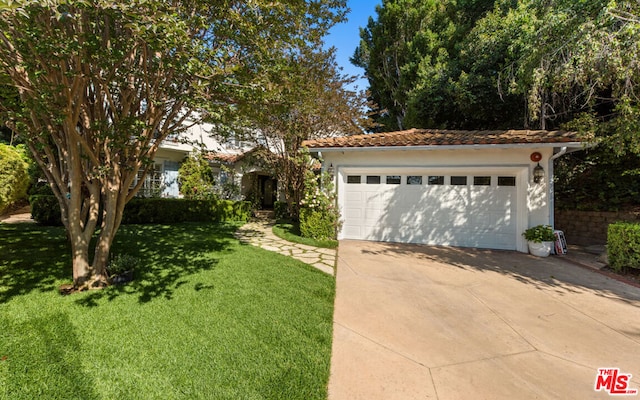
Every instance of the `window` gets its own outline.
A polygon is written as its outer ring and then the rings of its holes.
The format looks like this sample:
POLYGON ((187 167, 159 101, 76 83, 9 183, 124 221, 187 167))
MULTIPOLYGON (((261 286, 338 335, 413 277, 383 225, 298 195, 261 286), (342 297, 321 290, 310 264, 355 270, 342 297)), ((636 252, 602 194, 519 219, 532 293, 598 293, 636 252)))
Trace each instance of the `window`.
POLYGON ((400 184, 401 182, 401 176, 387 176, 386 179, 386 183, 389 184, 400 184))
POLYGON ((422 176, 407 176, 407 185, 422 185, 422 176))
POLYGON ((348 175, 347 178, 347 183, 350 184, 360 184, 361 182, 361 176, 348 175))
POLYGON ((367 176, 366 181, 367 184, 380 184, 381 180, 381 177, 379 176, 367 176))
POLYGON ((451 179, 451 185, 460 185, 462 186, 467 185, 467 177, 465 176, 452 176, 451 179))
POLYGON ((498 186, 516 186, 516 178, 512 176, 499 176, 498 179, 498 186))
MULTIPOLYGON (((160 197, 164 188, 162 171, 161 169, 161 165, 156 164, 150 168, 148 172, 144 178, 144 181, 140 189, 136 194, 136 197, 160 197)), ((144 171, 139 171, 132 185, 132 187, 136 185, 140 180, 144 171)))
POLYGON ((428 179, 428 184, 431 185, 444 185, 444 176, 429 176, 428 179))
POLYGON ((474 176, 474 185, 477 186, 490 186, 491 184, 491 177, 489 176, 474 176))

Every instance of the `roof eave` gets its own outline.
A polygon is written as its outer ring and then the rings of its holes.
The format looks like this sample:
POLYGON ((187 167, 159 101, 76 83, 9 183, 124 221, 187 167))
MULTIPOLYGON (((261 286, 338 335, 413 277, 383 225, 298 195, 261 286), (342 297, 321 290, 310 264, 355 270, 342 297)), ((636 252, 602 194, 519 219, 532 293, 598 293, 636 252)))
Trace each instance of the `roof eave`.
POLYGON ((432 145, 410 146, 364 146, 342 147, 313 147, 309 148, 309 152, 366 151, 407 151, 430 150, 440 150, 469 149, 496 149, 519 148, 544 148, 551 147, 586 148, 594 146, 587 142, 550 142, 548 143, 523 143, 501 144, 478 144, 468 145, 464 144, 456 145, 432 145))

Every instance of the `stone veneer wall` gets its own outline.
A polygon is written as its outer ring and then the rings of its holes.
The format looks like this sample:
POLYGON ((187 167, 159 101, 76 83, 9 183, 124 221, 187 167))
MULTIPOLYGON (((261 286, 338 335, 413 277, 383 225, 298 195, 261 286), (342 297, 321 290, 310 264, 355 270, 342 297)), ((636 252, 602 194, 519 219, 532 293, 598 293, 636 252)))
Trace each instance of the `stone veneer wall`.
POLYGON ((555 210, 555 229, 563 231, 568 244, 582 245, 585 246, 606 244, 607 240, 607 229, 609 224, 615 222, 624 221, 640 223, 640 212, 615 212, 593 211, 559 210, 555 210))

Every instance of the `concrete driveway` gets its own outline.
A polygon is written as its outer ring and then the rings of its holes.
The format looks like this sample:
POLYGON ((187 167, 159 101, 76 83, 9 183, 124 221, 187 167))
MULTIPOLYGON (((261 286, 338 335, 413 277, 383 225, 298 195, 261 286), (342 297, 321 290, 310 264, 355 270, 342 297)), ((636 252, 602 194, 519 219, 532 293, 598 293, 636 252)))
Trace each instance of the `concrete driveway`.
MULTIPOLYGON (((569 399, 611 398, 608 392, 594 390, 598 368, 620 368, 620 373, 633 375, 628 389, 640 389, 640 289, 616 281, 566 262, 559 257, 539 258, 514 252, 435 247, 354 241, 341 241, 339 249, 337 271, 337 289, 334 320, 334 336, 329 394, 330 400, 353 399, 569 399)), ((622 398, 640 398, 636 395, 622 398)))

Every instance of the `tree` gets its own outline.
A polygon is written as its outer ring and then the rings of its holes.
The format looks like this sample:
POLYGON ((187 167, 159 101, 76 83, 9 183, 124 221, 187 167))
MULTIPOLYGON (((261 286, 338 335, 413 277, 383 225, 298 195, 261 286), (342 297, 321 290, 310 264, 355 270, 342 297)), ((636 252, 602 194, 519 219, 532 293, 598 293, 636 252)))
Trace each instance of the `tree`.
POLYGON ((178 172, 179 174, 178 180, 181 194, 188 199, 210 199, 215 196, 214 189, 215 182, 212 169, 207 159, 201 153, 187 157, 181 165, 178 172))
POLYGON ((0 82, 7 82, 18 90, 20 101, 2 103, 2 109, 11 128, 26 139, 29 149, 44 173, 60 205, 63 222, 71 241, 74 284, 79 287, 102 286, 106 280, 106 268, 111 245, 121 222, 124 206, 136 193, 145 179, 135 180, 140 171, 144 177, 162 140, 183 130, 185 121, 205 111, 212 115, 221 115, 239 98, 248 99, 261 89, 254 83, 269 67, 298 44, 319 40, 330 26, 344 15, 344 0, 290 2, 223 0, 216 1, 192 0, 179 1, 137 0, 122 2, 99 0, 13 0, 0 3, 0 82), (91 260, 89 254, 91 241, 97 228, 100 212, 102 221, 91 260))
POLYGON ((325 51, 313 46, 304 46, 284 60, 279 69, 263 76, 265 90, 260 107, 242 108, 240 114, 246 118, 244 124, 249 128, 244 131, 244 140, 250 140, 268 150, 255 153, 271 170, 275 171, 284 191, 290 215, 297 218, 303 194, 305 172, 312 166, 308 165, 308 160, 299 151, 304 140, 324 137, 362 133, 370 124, 365 114, 366 100, 365 95, 346 88, 355 78, 341 74, 335 60, 334 49, 325 51))
POLYGON ((476 129, 506 123, 498 120, 507 113, 494 84, 496 77, 473 68, 474 59, 465 56, 463 43, 477 21, 493 8, 494 0, 425 1, 413 0, 385 0, 377 9, 377 19, 370 18, 366 27, 360 31, 361 41, 352 58, 354 64, 365 69, 370 85, 372 100, 381 107, 377 111, 376 121, 384 125, 383 130, 407 129, 413 127, 436 128, 469 128, 476 129))

